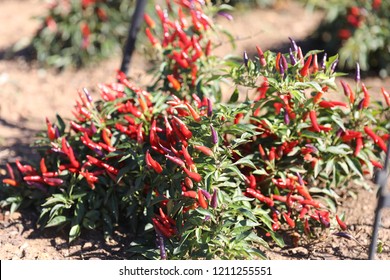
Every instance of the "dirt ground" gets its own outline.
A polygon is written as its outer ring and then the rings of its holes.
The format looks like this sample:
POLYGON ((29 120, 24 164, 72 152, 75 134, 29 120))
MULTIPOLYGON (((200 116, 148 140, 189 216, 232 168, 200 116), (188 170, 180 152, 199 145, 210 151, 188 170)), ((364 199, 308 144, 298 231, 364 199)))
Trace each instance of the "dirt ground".
MULTIPOLYGON (((99 64, 79 71, 67 70, 59 74, 49 70, 40 69, 33 63, 27 63, 21 58, 9 60, 1 59, 1 51, 16 43, 23 44, 33 35, 38 26, 37 21, 32 18, 43 13, 46 1, 34 0, 0 0, 0 159, 0 176, 5 174, 4 165, 9 160, 21 159, 34 156, 29 146, 38 130, 45 128, 44 117, 54 120, 56 112, 64 117, 71 117, 71 113, 77 94, 77 90, 86 87, 95 95, 97 91, 97 84, 113 81, 121 60, 121 54, 115 55, 110 59, 99 64)), ((99 232, 85 232, 77 242, 71 246, 66 242, 66 233, 53 230, 38 230, 35 225, 37 213, 16 213, 10 217, 8 212, 0 210, 0 259, 127 259, 126 246, 130 242, 126 236, 125 229, 118 229, 112 240, 105 241, 99 232)), ((256 43, 264 49, 275 49, 288 42, 288 36, 292 36, 297 41, 302 41, 316 29, 323 15, 319 13, 312 14, 304 10, 302 6, 287 0, 282 0, 276 9, 255 10, 235 15, 235 21, 229 22, 223 18, 218 21, 228 28, 238 39, 238 45, 235 51, 224 45, 216 51, 222 54, 233 52, 239 54, 246 50, 250 53, 256 43)), ((336 237, 330 233, 315 241, 302 240, 297 247, 275 248, 266 252, 268 257, 275 260, 292 259, 302 260, 307 259, 367 259, 376 204, 375 187, 370 191, 355 187, 356 198, 348 197, 337 213, 345 213, 349 231, 357 240, 352 240, 336 237)), ((376 257, 383 260, 390 260, 390 210, 383 212, 382 226, 379 235, 379 241, 383 249, 376 257)), ((129 73, 134 80, 141 80, 145 63, 136 53, 129 73)), ((390 79, 383 80, 371 77, 364 80, 372 92, 379 92, 381 85, 390 88, 390 79)))

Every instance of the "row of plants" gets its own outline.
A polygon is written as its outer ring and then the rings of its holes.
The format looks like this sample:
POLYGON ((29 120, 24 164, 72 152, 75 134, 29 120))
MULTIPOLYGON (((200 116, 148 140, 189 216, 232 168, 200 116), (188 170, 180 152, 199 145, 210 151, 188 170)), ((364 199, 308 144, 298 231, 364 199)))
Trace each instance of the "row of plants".
POLYGON ((24 207, 32 206, 40 212, 39 224, 43 227, 67 228, 70 242, 80 235, 82 230, 103 230, 108 237, 118 225, 126 225, 134 240, 128 247, 134 258, 163 259, 243 259, 266 258, 266 253, 274 244, 285 246, 284 233, 298 237, 296 242, 318 238, 320 233, 332 233, 348 237, 348 228, 336 207, 340 200, 337 194, 340 189, 348 189, 352 182, 364 186, 377 168, 381 168, 381 159, 389 133, 385 125, 390 99, 388 92, 382 87, 384 101, 372 101, 371 95, 357 72, 354 86, 337 78, 342 75, 335 71, 339 59, 314 50, 304 54, 292 39, 289 53, 276 53, 256 47, 257 57, 249 58, 246 52, 240 57, 216 57, 211 52, 222 35, 208 13, 215 12, 214 7, 199 1, 183 1, 172 2, 165 9, 156 4, 154 13, 145 15, 147 26, 144 31, 149 40, 156 67, 154 82, 147 86, 137 86, 122 73, 116 73, 117 82, 99 85, 100 99, 94 101, 87 89, 80 90, 73 112, 74 118, 66 122, 58 115, 56 120, 46 119, 46 128, 34 146, 41 156, 38 162, 7 163, 8 174, 1 184, 1 207, 10 207, 12 211, 24 207), (228 102, 222 102, 224 81, 235 89, 228 102), (333 92, 340 92, 340 98, 332 100, 333 92))

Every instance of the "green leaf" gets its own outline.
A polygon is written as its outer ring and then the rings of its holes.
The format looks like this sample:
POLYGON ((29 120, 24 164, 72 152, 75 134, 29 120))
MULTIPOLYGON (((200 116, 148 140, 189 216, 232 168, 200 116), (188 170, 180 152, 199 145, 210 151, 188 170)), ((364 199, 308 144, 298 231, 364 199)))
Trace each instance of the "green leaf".
POLYGON ((352 153, 350 146, 349 146, 345 144, 341 144, 337 146, 333 146, 327 147, 326 151, 330 153, 332 153, 338 155, 346 155, 352 153))
POLYGON ((73 225, 70 230, 69 235, 69 243, 70 243, 75 240, 75 239, 79 237, 81 230, 81 229, 79 224, 75 224, 77 225, 73 225))
POLYGON ((230 98, 229 103, 236 103, 238 100, 239 96, 239 92, 237 88, 236 88, 232 94, 230 98))
POLYGON ((268 231, 272 238, 276 243, 279 247, 283 248, 285 245, 285 243, 283 237, 277 233, 273 231, 268 231))
POLYGON ((61 225, 66 223, 67 221, 68 223, 68 220, 66 216, 57 216, 52 219, 51 219, 49 223, 47 223, 45 227, 52 227, 61 225))
POLYGON ((350 168, 358 175, 359 175, 362 180, 363 178, 363 176, 360 163, 356 158, 345 157, 345 160, 350 168))
POLYGON ((251 155, 240 159, 233 164, 234 165, 241 165, 246 166, 251 168, 256 169, 256 166, 255 165, 249 158, 253 157, 251 155))

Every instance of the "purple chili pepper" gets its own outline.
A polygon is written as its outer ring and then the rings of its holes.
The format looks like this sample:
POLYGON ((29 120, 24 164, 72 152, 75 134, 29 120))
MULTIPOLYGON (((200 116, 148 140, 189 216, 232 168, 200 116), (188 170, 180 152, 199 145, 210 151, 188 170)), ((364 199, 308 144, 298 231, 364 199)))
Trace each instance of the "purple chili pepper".
POLYGON ((356 63, 356 67, 355 80, 358 84, 359 83, 361 79, 360 72, 360 67, 359 63, 356 63))
POLYGON ((340 127, 336 133, 336 137, 341 137, 342 133, 343 133, 343 129, 341 128, 340 127))
POLYGON ((249 60, 248 55, 246 51, 244 51, 243 58, 245 67, 248 68, 248 62, 249 60))
POLYGON ((47 193, 47 186, 43 185, 42 183, 36 182, 27 181, 26 183, 31 186, 43 192, 43 193, 47 193))
POLYGON ((280 59, 279 62, 279 71, 282 76, 284 76, 285 70, 284 65, 283 67, 282 59, 280 59))
POLYGON ((337 59, 332 63, 331 68, 331 72, 332 74, 335 70, 339 61, 339 59, 337 59))
POLYGON ((97 131, 97 129, 93 122, 91 124, 91 130, 92 134, 95 134, 97 131))
POLYGON ((224 17, 228 20, 231 21, 233 20, 233 16, 231 14, 224 12, 221 11, 217 13, 218 15, 224 17))
POLYGON ((218 136, 212 124, 210 124, 211 134, 212 138, 212 142, 213 144, 217 144, 218 142, 218 136))
POLYGON ((282 55, 281 57, 281 61, 284 69, 286 72, 288 68, 288 64, 286 59, 284 55, 282 55))
POLYGON ((288 37, 290 41, 292 50, 295 52, 299 51, 298 50, 298 47, 295 41, 290 37, 288 37))
POLYGON ((363 107, 364 98, 359 102, 358 106, 358 110, 361 110, 363 107))
POLYGON ((165 260, 167 259, 165 246, 164 242, 164 238, 160 232, 157 232, 157 240, 158 246, 160 250, 160 254, 161 260, 165 260))
POLYGON ((353 239, 352 235, 348 234, 350 233, 342 232, 336 232, 338 233, 333 233, 333 235, 340 237, 341 237, 352 240, 353 239))
POLYGON ((104 154, 101 150, 97 149, 94 149, 95 153, 100 156, 103 157, 104 155, 104 154))
POLYGON ((211 219, 210 215, 206 215, 204 219, 204 222, 206 222, 210 220, 211 219))
POLYGON ((161 144, 160 142, 159 145, 164 151, 165 152, 170 155, 174 155, 174 154, 171 150, 167 148, 162 145, 161 144))
POLYGON ((327 57, 327 53, 324 53, 323 59, 322 60, 321 67, 324 71, 326 68, 326 63, 327 57))
POLYGON ((300 173, 298 172, 296 172, 296 176, 297 174, 299 184, 303 186, 304 184, 304 182, 300 173))
POLYGON ((318 153, 318 150, 314 145, 310 144, 306 144, 305 146, 313 150, 315 152, 313 153, 318 153))
POLYGON ((213 111, 212 107, 212 103, 210 99, 208 97, 207 99, 207 116, 210 117, 212 116, 212 109, 213 111))
POLYGON ((206 190, 202 189, 200 189, 202 193, 208 201, 209 199, 210 201, 211 197, 210 192, 209 194, 206 190))
POLYGON ((92 103, 93 101, 92 97, 91 96, 86 88, 83 88, 83 90, 89 102, 92 103))
POLYGON ((60 134, 59 129, 57 125, 54 125, 55 133, 55 137, 58 138, 60 137, 60 134))
POLYGON ((286 110, 284 112, 284 121, 286 125, 289 125, 290 123, 290 119, 286 110))
POLYGON ((324 219, 321 215, 322 214, 318 214, 320 220, 323 225, 327 228, 331 227, 330 226, 330 223, 324 219))
POLYGON ((280 212, 273 206, 270 207, 272 211, 273 212, 277 215, 280 215, 280 212))
POLYGON ((291 48, 289 48, 289 52, 291 65, 292 65, 294 66, 297 62, 294 54, 293 53, 291 48))
POLYGON ((211 200, 210 206, 214 209, 218 207, 217 193, 217 189, 214 189, 211 200))

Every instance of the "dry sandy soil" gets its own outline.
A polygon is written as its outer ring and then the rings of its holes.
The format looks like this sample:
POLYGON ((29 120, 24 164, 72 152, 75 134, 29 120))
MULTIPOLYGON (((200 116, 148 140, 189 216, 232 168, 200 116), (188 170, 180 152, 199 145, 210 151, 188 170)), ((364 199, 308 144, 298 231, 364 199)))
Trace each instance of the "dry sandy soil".
MULTIPOLYGON (((86 86, 94 95, 99 82, 112 82, 115 77, 115 71, 120 65, 121 55, 117 54, 110 59, 90 68, 77 71, 67 70, 59 74, 48 70, 39 69, 34 63, 27 63, 22 59, 0 60, 0 176, 5 174, 4 166, 7 161, 33 156, 28 144, 32 143, 35 134, 44 127, 44 118, 54 119, 56 113, 69 118, 79 89, 86 86)), ((0 259, 127 259, 126 246, 129 242, 124 229, 119 229, 112 240, 105 241, 99 232, 85 232, 76 243, 70 246, 67 242, 65 232, 49 230, 39 231, 35 225, 37 213, 15 213, 12 217, 4 210, 0 210, 0 259)), ((238 14, 232 23, 220 18, 220 23, 224 25, 239 39, 237 50, 232 50, 227 47, 220 48, 217 52, 226 53, 233 51, 237 54, 252 50, 255 44, 261 45, 263 49, 276 48, 288 42, 288 35, 299 41, 303 40, 315 30, 322 17, 319 13, 311 14, 298 5, 285 0, 276 9, 256 10, 238 14)), ((367 259, 376 204, 375 189, 369 191, 356 188, 356 198, 347 197, 337 212, 346 214, 346 221, 349 226, 349 231, 357 240, 342 239, 329 233, 315 242, 302 240, 298 247, 274 248, 266 254, 271 259, 350 259, 354 260, 367 259)), ((44 1, 34 0, 0 0, 0 51, 5 49, 16 43, 28 40, 34 33, 38 26, 37 21, 31 17, 44 13, 44 1)), ((384 248, 382 252, 376 258, 390 260, 390 211, 384 211, 379 239, 384 248)), ((139 55, 135 55, 130 74, 134 80, 140 80, 145 63, 139 55)), ((381 86, 390 87, 390 80, 381 80, 377 78, 366 78, 365 83, 376 93, 381 86)))

